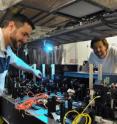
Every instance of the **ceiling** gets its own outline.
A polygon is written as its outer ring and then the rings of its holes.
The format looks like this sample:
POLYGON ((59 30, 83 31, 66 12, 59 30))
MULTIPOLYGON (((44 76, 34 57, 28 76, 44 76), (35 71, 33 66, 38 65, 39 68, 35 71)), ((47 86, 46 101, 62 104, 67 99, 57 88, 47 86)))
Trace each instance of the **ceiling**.
POLYGON ((95 37, 108 37, 117 35, 117 0, 16 0, 15 6, 13 3, 13 0, 9 0, 13 4, 11 4, 7 2, 3 4, 4 0, 0 0, 0 5, 1 9, 0 14, 0 23, 1 25, 10 17, 12 13, 16 13, 18 12, 27 15, 32 21, 36 26, 36 29, 34 30, 30 39, 30 41, 36 41, 36 42, 40 40, 47 39, 51 40, 56 44, 62 44, 80 41, 83 41, 90 40, 95 37), (3 5, 3 10, 2 8, 3 5))

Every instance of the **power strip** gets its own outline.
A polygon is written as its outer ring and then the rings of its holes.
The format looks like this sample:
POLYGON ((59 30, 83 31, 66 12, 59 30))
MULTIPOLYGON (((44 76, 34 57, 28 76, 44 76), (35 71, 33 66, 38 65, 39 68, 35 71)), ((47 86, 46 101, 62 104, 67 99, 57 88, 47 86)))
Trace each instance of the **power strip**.
POLYGON ((117 124, 112 121, 104 119, 100 116, 95 116, 95 121, 99 124, 117 124))
POLYGON ((101 121, 101 124, 114 124, 114 122, 109 120, 104 119, 102 117, 101 121))
POLYGON ((102 117, 100 116, 95 116, 95 121, 100 124, 102 117))
POLYGON ((5 122, 5 123, 10 124, 7 120, 6 118, 2 117, 5 122))

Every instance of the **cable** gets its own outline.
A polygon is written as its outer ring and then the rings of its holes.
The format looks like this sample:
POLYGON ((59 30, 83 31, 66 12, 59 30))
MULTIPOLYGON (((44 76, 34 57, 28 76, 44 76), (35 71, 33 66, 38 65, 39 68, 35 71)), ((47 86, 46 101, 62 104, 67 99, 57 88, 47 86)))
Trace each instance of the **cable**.
POLYGON ((29 92, 25 94, 28 96, 30 96, 30 95, 34 96, 34 93, 31 91, 27 91, 29 92))
POLYGON ((41 100, 39 99, 48 99, 48 95, 43 93, 38 93, 40 94, 37 94, 33 97, 28 99, 22 103, 20 104, 18 104, 14 107, 19 110, 24 110, 24 111, 32 107, 33 104, 40 104, 44 105, 45 108, 47 108, 44 102, 41 100), (39 102, 39 100, 40 100, 40 101, 39 102))
POLYGON ((85 124, 91 124, 92 120, 89 114, 85 113, 84 113, 89 106, 95 99, 100 98, 100 96, 95 96, 97 97, 94 97, 84 109, 80 114, 75 110, 71 110, 66 113, 63 119, 63 124, 65 124, 66 118, 68 115, 68 114, 73 113, 73 112, 78 114, 72 122, 72 124, 78 124, 83 116, 84 118, 85 116, 86 121, 85 124))
POLYGON ((85 113, 82 113, 76 116, 76 117, 72 122, 72 124, 78 124, 83 116, 84 118, 85 116, 86 120, 85 124, 91 124, 92 120, 89 114, 85 113))
POLYGON ((66 119, 68 114, 71 113, 75 113, 80 114, 75 110, 72 110, 68 111, 65 115, 63 119, 63 124, 65 124, 66 119))
POLYGON ((30 107, 34 104, 36 104, 36 100, 33 98, 31 98, 29 99, 24 102, 20 104, 17 104, 15 108, 19 110, 26 110, 30 108, 32 108, 30 107))
POLYGON ((43 93, 38 93, 40 94, 36 94, 35 97, 37 99, 47 99, 48 97, 48 95, 43 93))
POLYGON ((84 117, 86 118, 86 123, 84 124, 90 124, 91 124, 92 120, 90 116, 88 115, 90 114, 84 113, 89 106, 95 99, 100 98, 100 96, 95 96, 97 97, 94 97, 84 109, 81 113, 82 114, 77 115, 75 119, 73 120, 72 124, 77 124, 83 116, 84 117), (89 120, 89 122, 87 123, 87 117, 89 120))
POLYGON ((85 111, 89 106, 95 99, 100 98, 100 96, 97 96, 93 98, 85 108, 82 112, 83 114, 85 111))

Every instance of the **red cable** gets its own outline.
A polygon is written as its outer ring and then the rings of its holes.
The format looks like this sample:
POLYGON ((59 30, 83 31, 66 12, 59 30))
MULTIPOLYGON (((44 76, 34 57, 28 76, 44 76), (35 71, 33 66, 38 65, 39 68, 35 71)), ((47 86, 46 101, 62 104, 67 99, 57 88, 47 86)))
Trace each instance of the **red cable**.
POLYGON ((34 97, 30 98, 22 103, 21 104, 17 104, 16 107, 16 109, 21 110, 26 110, 32 107, 32 105, 38 103, 39 104, 43 104, 45 107, 45 105, 41 100, 40 102, 37 100, 42 99, 47 99, 48 97, 48 95, 43 93, 38 93, 40 94, 36 94, 34 97))

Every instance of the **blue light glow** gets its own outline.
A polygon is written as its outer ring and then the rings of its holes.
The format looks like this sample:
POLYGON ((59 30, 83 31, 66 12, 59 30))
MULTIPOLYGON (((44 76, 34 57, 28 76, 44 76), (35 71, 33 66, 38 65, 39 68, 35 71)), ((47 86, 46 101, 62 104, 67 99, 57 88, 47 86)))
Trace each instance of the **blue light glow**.
POLYGON ((44 50, 47 52, 53 51, 53 45, 48 43, 45 43, 44 46, 44 50))

